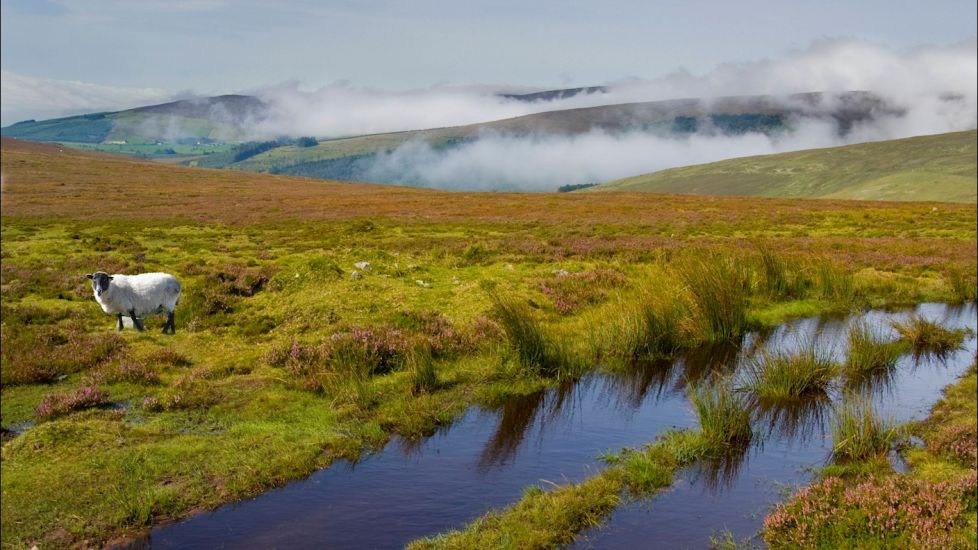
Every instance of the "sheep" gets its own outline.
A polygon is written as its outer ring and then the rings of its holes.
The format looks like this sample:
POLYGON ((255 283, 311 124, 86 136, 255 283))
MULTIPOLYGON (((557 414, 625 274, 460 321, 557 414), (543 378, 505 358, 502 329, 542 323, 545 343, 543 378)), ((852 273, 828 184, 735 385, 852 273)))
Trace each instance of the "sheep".
POLYGON ((104 272, 95 272, 85 276, 91 280, 95 299, 106 313, 117 314, 119 331, 123 330, 123 314, 130 317, 135 328, 140 331, 145 330, 139 316, 156 313, 167 313, 167 320, 163 328, 163 333, 175 334, 174 311, 179 300, 182 289, 180 282, 172 275, 165 273, 147 273, 135 275, 108 274, 104 272))

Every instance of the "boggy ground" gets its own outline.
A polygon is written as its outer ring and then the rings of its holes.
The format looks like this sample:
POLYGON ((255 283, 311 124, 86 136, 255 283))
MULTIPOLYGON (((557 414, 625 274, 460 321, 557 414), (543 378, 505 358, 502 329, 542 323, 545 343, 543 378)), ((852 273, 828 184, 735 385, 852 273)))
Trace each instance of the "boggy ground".
MULTIPOLYGON (((494 404, 595 367, 620 368, 634 356, 666 354, 796 315, 929 300, 975 299, 975 210, 971 206, 693 197, 649 194, 549 195, 451 193, 174 167, 4 140, 2 214, 2 541, 4 547, 92 547, 145 530, 149 525, 253 495, 387 441, 393 433, 416 438, 451 420, 470 405, 494 404), (125 273, 161 270, 173 273, 185 284, 174 337, 158 334, 163 318, 148 321, 148 333, 114 332, 114 319, 100 312, 84 274, 97 270, 125 273)), ((644 491, 665 481, 635 456, 617 458, 624 471, 646 472, 641 477, 615 477, 600 486, 606 507, 624 486, 644 491)), ((694 434, 664 439, 679 458, 699 452, 694 434)))

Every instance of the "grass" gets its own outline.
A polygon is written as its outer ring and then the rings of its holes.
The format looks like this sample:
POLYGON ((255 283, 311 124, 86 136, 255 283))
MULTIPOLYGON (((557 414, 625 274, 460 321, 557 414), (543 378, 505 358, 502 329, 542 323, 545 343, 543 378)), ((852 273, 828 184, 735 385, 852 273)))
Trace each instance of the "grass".
POLYGON ((838 365, 817 348, 814 342, 793 353, 782 353, 763 350, 746 367, 742 389, 750 392, 763 402, 784 402, 815 395, 824 395, 833 379, 839 371, 838 365))
POLYGON ((847 378, 852 381, 856 381, 870 377, 876 373, 889 371, 894 368, 900 356, 907 351, 907 345, 901 341, 888 341, 875 334, 872 328, 867 323, 858 323, 851 327, 848 334, 848 352, 843 368, 847 378))
POLYGON ((545 330, 534 318, 529 308, 516 300, 496 297, 494 301, 494 315, 505 334, 510 347, 515 354, 519 365, 533 373, 548 377, 561 378, 576 374, 579 368, 567 346, 545 330))
POLYGON ((832 458, 838 462, 846 462, 865 461, 884 456, 898 440, 900 433, 897 427, 893 422, 877 417, 869 401, 856 397, 849 397, 834 408, 831 421, 832 449, 832 458))
POLYGON ((956 383, 945 388, 943 397, 932 409, 929 418, 911 425, 911 431, 926 443, 921 447, 908 447, 903 450, 911 471, 900 474, 884 469, 876 469, 867 474, 855 473, 845 477, 823 472, 820 480, 799 490, 787 501, 778 505, 764 520, 763 538, 770 548, 974 548, 977 543, 975 526, 978 512, 975 441, 976 385, 978 370, 974 366, 956 383))
POLYGON ((681 271, 683 280, 687 286, 694 310, 705 327, 705 333, 709 341, 736 340, 750 329, 748 314, 750 281, 748 273, 741 263, 729 257, 714 257, 709 259, 693 260, 684 266, 681 271))
POLYGON ((943 327, 938 323, 929 320, 917 313, 908 317, 907 321, 891 323, 892 327, 897 331, 902 341, 906 342, 911 348, 915 355, 927 354, 944 355, 959 349, 968 333, 965 329, 950 330, 943 327))
MULTIPOLYGON (((2 464, 4 547, 98 546, 117 537, 141 533, 156 523, 252 496, 383 444, 395 434, 414 439, 450 422, 470 406, 530 394, 601 363, 593 348, 654 356, 733 334, 759 322, 774 324, 789 316, 864 306, 952 299, 947 273, 975 265, 975 210, 964 206, 908 204, 689 197, 574 193, 533 195, 446 193, 173 167, 4 139, 0 269, 2 426, 30 422, 35 426, 4 442, 2 464), (114 320, 95 305, 83 274, 100 268, 110 272, 170 271, 185 284, 174 336, 114 330, 114 320), (779 251, 798 274, 828 258, 855 290, 849 299, 807 285, 802 296, 776 301, 762 288, 757 246, 779 251), (563 315, 539 286, 560 270, 575 273, 620 273, 629 283, 619 287, 613 274, 596 294, 577 284, 564 289, 581 304, 563 315), (117 406, 78 409, 42 422, 36 411, 46 395, 69 395, 91 385, 117 406), (493 294, 519 305, 511 322, 526 333, 514 339, 495 310, 493 294), (604 327, 631 324, 629 344, 613 349, 604 327), (718 283, 733 296, 694 297, 692 289, 731 275, 718 283), (641 294, 649 309, 625 314, 618 305, 641 294), (417 345, 430 350, 432 362, 411 355, 417 345), (355 266, 370 261, 369 272, 355 266)), ((652 487, 665 477, 634 458, 624 487, 652 487)), ((684 460, 704 449, 689 442, 684 460)))
POLYGON ((975 204, 976 200, 976 130, 770 155, 726 160, 702 165, 683 167, 618 180, 590 189, 596 191, 682 192, 709 195, 742 195, 924 201, 949 201, 975 204))
POLYGON ((733 448, 741 448, 750 443, 754 434, 751 422, 751 408, 746 398, 741 394, 734 391, 729 381, 716 381, 718 382, 693 388, 689 393, 689 397, 700 423, 700 428, 702 435, 716 453, 721 454, 733 448))
POLYGON ((554 486, 548 491, 539 486, 530 486, 516 503, 503 509, 493 510, 466 525, 463 529, 451 531, 413 542, 407 546, 412 550, 433 549, 504 548, 532 549, 561 547, 571 543, 582 530, 601 524, 622 499, 625 490, 634 495, 648 495, 670 485, 677 469, 704 456, 706 443, 697 433, 685 431, 669 431, 656 441, 640 450, 627 449, 604 458, 611 465, 582 482, 554 486))

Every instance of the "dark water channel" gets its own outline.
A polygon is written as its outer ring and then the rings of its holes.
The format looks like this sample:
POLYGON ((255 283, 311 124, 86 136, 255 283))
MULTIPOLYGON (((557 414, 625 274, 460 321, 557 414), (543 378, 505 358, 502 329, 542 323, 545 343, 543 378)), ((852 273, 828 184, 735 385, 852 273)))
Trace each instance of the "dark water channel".
MULTIPOLYGON (((671 363, 645 365, 626 375, 594 375, 539 394, 515 399, 496 410, 472 409, 455 423, 431 437, 418 441, 393 440, 384 450, 352 463, 340 463, 293 484, 185 521, 160 527, 132 547, 151 548, 400 548, 413 539, 459 527, 493 507, 514 503, 527 485, 580 481, 603 467, 596 457, 604 451, 644 445, 668 427, 696 427, 696 420, 685 397, 685 385, 718 371, 733 372, 761 343, 769 349, 792 349, 811 341, 842 360, 848 326, 857 319, 867 319, 882 335, 891 331, 886 321, 907 315, 874 311, 858 317, 802 319, 763 334, 751 334, 743 347, 727 346, 702 350, 671 363)), ((827 400, 791 411, 770 411, 758 425, 766 435, 741 458, 717 465, 705 465, 679 473, 672 489, 653 498, 620 506, 605 526, 585 533, 574 546, 578 548, 706 548, 711 534, 725 528, 741 538, 756 533, 769 506, 781 498, 778 487, 806 483, 811 468, 823 464, 829 452, 827 400)), ((964 348, 945 357, 902 357, 892 378, 865 387, 881 414, 900 420, 924 417, 944 387, 965 371, 975 353, 975 337, 969 337, 964 348)), ((976 305, 922 304, 916 311, 949 327, 976 327, 976 305)))

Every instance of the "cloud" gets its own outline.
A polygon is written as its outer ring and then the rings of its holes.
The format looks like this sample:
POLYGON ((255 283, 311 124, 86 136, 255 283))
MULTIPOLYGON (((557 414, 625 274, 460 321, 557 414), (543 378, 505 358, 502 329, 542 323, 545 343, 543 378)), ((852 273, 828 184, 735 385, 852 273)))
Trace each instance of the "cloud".
POLYGON ((4 126, 26 118, 42 119, 88 113, 96 111, 111 111, 167 101, 173 97, 171 93, 160 89, 150 88, 115 87, 77 81, 58 80, 33 77, 2 70, 0 74, 0 117, 4 126))
MULTIPOLYGON (((668 168, 729 158, 970 129, 978 126, 978 59, 975 40, 943 47, 925 47, 902 52, 855 40, 826 40, 779 59, 724 65, 699 76, 681 71, 655 79, 609 82, 608 92, 530 103, 502 99, 492 87, 437 87, 400 93, 369 90, 342 84, 300 93, 296 85, 267 91, 267 98, 275 107, 267 127, 285 133, 337 136, 468 124, 551 110, 683 98, 713 98, 748 95, 786 96, 794 93, 868 91, 883 101, 872 117, 840 130, 833 119, 801 116, 791 121, 788 131, 772 136, 756 133, 732 136, 701 132, 682 137, 664 137, 636 131, 612 132, 597 128, 579 134, 518 136, 484 132, 477 140, 446 148, 434 148, 418 140, 356 163, 355 175, 363 179, 453 189, 550 191, 561 185, 599 182, 668 168)), ((818 107, 823 112, 839 110, 842 93, 827 93, 818 107)), ((797 112, 813 108, 800 100, 782 99, 797 112)))
POLYGON ((955 113, 966 118, 958 124, 974 125, 974 107, 978 93, 978 42, 972 40, 948 46, 923 47, 908 51, 899 51, 857 40, 825 40, 781 58, 744 63, 723 64, 699 76, 681 70, 655 79, 633 79, 607 83, 608 92, 530 103, 503 98, 498 93, 510 90, 502 86, 469 86, 447 85, 397 92, 356 87, 348 83, 339 83, 303 92, 296 82, 256 91, 273 106, 271 115, 260 129, 264 132, 331 137, 470 124, 553 110, 683 98, 701 98, 746 95, 782 95, 807 92, 871 91, 900 106, 936 100, 949 93, 960 95, 972 112, 955 113))

